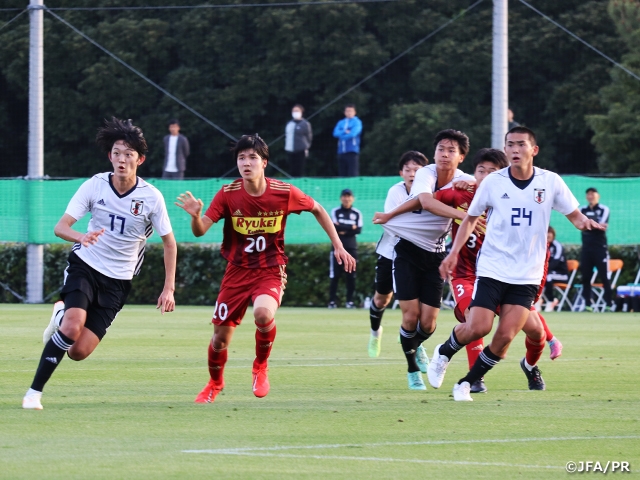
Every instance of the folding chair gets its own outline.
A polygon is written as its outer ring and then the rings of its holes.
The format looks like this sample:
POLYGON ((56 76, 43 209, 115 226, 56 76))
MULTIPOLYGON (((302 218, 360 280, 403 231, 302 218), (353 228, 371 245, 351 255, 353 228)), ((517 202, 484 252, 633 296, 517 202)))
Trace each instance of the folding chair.
MULTIPOLYGON (((607 275, 611 282, 611 290, 615 289, 624 263, 621 259, 610 259, 609 262, 607 275)), ((607 305, 604 300, 604 291, 603 284, 599 283, 596 284, 592 283, 592 291, 596 298, 596 300, 593 304, 594 310, 604 311, 607 305)))
POLYGON ((569 280, 565 283, 554 283, 554 289, 560 293, 561 297, 560 301, 556 307, 556 311, 560 312, 565 304, 566 303, 571 311, 573 308, 573 304, 568 298, 570 290, 573 288, 573 283, 575 279, 577 273, 579 269, 579 261, 575 260, 568 260, 567 264, 569 275, 569 280))

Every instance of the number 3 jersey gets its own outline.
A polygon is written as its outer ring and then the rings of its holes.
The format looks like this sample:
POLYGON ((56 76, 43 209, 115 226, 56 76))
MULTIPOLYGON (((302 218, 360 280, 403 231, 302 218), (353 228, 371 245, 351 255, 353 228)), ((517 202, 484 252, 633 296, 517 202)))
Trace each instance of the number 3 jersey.
POLYGON ((552 208, 567 216, 578 208, 579 204, 563 180, 555 173, 534 167, 534 175, 530 180, 522 181, 513 178, 510 173, 510 166, 489 175, 483 180, 468 210, 470 216, 481 216, 487 210, 487 229, 484 241, 477 260, 477 276, 491 278, 510 284, 518 284, 539 285, 543 274, 547 249, 547 234, 552 208))
POLYGON ((83 261, 96 270, 111 278, 125 280, 131 280, 133 276, 138 274, 143 261, 146 242, 155 229, 161 237, 173 232, 162 194, 154 187, 138 177, 133 188, 121 196, 115 189, 112 182, 112 173, 107 172, 96 175, 82 184, 71 200, 65 213, 80 221, 89 212, 91 216, 87 231, 105 230, 96 243, 86 247, 76 242, 72 249, 83 261))
MULTIPOLYGON (((459 259, 455 269, 452 273, 453 278, 457 280, 467 279, 473 282, 476 277, 476 260, 484 239, 484 235, 479 235, 474 232, 472 232, 469 238, 460 251, 459 255, 459 259)), ((466 190, 461 190, 452 188, 435 192, 434 197, 438 200, 447 205, 460 210, 466 213, 475 195, 475 185, 466 190)), ((461 220, 454 220, 452 224, 452 231, 451 236, 455 240, 461 220)))
POLYGON ((315 203, 313 199, 294 186, 277 180, 266 178, 267 187, 261 196, 251 196, 245 189, 241 178, 223 187, 215 196, 205 213, 214 223, 224 218, 223 239, 220 253, 227 261, 237 266, 247 268, 263 268, 287 264, 287 258, 284 252, 284 233, 287 216, 292 213, 299 213, 312 210, 315 203))

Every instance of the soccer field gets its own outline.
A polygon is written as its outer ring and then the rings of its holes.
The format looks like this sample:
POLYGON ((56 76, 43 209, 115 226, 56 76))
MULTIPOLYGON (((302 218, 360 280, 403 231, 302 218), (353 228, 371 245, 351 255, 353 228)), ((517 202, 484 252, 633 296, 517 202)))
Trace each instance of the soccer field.
MULTIPOLYGON (((32 379, 42 348, 41 335, 50 315, 50 306, 0 305, 0 478, 350 478, 566 478, 566 462, 629 462, 632 476, 640 472, 640 386, 638 379, 640 332, 640 314, 547 314, 548 324, 565 345, 563 357, 551 363, 546 349, 540 364, 548 391, 531 393, 518 363, 524 352, 524 336, 518 335, 506 359, 485 378, 490 392, 475 397, 473 403, 453 402, 450 387, 468 370, 464 351, 453 359, 442 389, 417 392, 407 389, 406 365, 397 340, 400 310, 386 312, 383 322, 385 329, 381 358, 367 358, 368 311, 283 308, 277 316, 278 333, 270 363, 271 394, 260 400, 251 393, 251 367, 254 349, 254 326, 250 316, 235 334, 226 371, 226 388, 213 404, 197 405, 192 401, 207 381, 206 351, 211 332, 211 307, 178 307, 177 311, 162 317, 152 306, 126 306, 92 357, 77 363, 65 358, 44 391, 42 411, 24 411, 20 402, 32 379)), ((437 333, 425 344, 430 356, 436 343, 446 338, 455 321, 450 310, 441 312, 437 333)))

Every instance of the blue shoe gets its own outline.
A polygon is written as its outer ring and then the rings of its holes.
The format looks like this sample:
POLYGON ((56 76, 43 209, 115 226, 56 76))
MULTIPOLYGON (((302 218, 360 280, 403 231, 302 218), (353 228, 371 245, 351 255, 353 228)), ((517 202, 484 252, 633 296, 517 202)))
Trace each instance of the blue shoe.
POLYGON ((424 374, 426 374, 429 361, 425 348, 421 344, 416 351, 416 361, 420 370, 424 374))
POLYGON ((427 390, 426 386, 423 380, 421 372, 409 372, 407 375, 408 381, 408 385, 410 390, 427 390))

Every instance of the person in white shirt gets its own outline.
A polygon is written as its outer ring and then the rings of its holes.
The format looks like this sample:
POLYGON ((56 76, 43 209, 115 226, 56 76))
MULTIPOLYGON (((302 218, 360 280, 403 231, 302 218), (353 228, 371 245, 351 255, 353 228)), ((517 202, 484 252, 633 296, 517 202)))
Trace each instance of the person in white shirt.
MULTIPOLYGON (((435 388, 439 388, 443 382, 447 366, 452 356, 470 342, 483 337, 491 332, 495 312, 500 308, 499 324, 490 344, 483 351, 469 372, 452 388, 455 401, 471 401, 470 385, 485 374, 506 356, 509 345, 520 330, 527 332, 526 322, 535 322, 538 317, 528 315, 543 275, 547 246, 547 232, 552 208, 563 214, 580 230, 603 229, 603 226, 589 219, 579 211, 577 201, 562 179, 556 174, 533 166, 533 160, 539 150, 534 132, 525 127, 517 126, 507 132, 504 149, 511 166, 488 175, 481 184, 468 210, 468 216, 461 224, 451 250, 440 266, 441 275, 448 278, 457 263, 458 254, 473 230, 480 216, 486 211, 488 218, 485 239, 477 259, 477 278, 467 322, 456 325, 447 341, 436 347, 428 371, 429 382, 435 388)), ((521 366, 530 383, 541 379, 538 367, 528 366, 523 358, 521 366)), ((529 329, 542 330, 542 325, 533 325, 529 329)))
POLYGON ((445 240, 451 227, 451 219, 462 220, 466 215, 463 211, 450 207, 435 199, 433 194, 438 190, 452 187, 454 181, 474 181, 473 177, 457 169, 469 150, 469 138, 463 133, 449 128, 438 133, 434 140, 434 164, 427 165, 416 172, 409 199, 391 212, 374 214, 374 223, 384 224, 385 232, 398 238, 394 248, 393 271, 394 293, 402 311, 402 324, 400 330, 400 340, 408 365, 407 377, 410 390, 426 390, 421 373, 427 371, 428 358, 421 344, 434 333, 442 298, 443 282, 438 269, 445 255, 445 240))
MULTIPOLYGON (((369 310, 371 333, 368 349, 369 357, 374 358, 380 356, 382 334, 383 330, 381 326, 382 317, 385 309, 390 302, 393 295, 393 264, 394 246, 397 239, 391 234, 384 232, 378 242, 376 249, 378 256, 375 269, 375 292, 369 310)), ((384 206, 384 211, 389 212, 409 198, 415 175, 420 168, 428 164, 428 160, 425 155, 417 151, 408 151, 403 154, 398 162, 399 174, 403 180, 393 185, 388 191, 384 206)))
POLYGON ((177 248, 163 197, 159 191, 136 175, 137 169, 145 160, 147 145, 141 129, 126 121, 114 118, 97 131, 96 143, 107 155, 113 167, 113 172, 97 174, 82 184, 69 203, 66 211, 55 227, 55 235, 74 244, 68 260, 60 302, 55 303, 52 317, 43 337, 45 345, 33 382, 23 400, 23 409, 42 409, 41 399, 44 386, 66 354, 73 360, 79 361, 86 358, 93 352, 124 305, 131 288, 131 278, 139 272, 144 256, 146 241, 156 230, 161 237, 164 248, 165 282, 156 306, 162 313, 174 311, 175 306, 174 295, 177 248), (84 235, 71 227, 88 213, 92 214, 87 231, 84 235))
POLYGON ((171 119, 168 127, 170 134, 165 136, 163 141, 165 154, 164 159, 163 174, 162 178, 167 179, 183 179, 186 168, 186 163, 187 159, 190 154, 190 145, 187 137, 180 133, 180 125, 178 119, 171 119))

